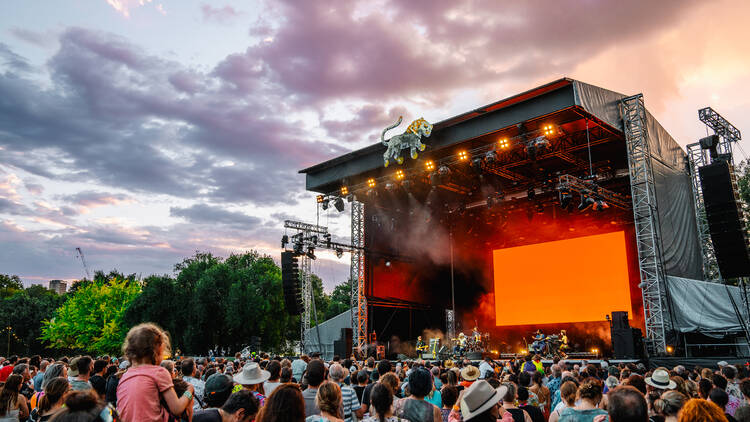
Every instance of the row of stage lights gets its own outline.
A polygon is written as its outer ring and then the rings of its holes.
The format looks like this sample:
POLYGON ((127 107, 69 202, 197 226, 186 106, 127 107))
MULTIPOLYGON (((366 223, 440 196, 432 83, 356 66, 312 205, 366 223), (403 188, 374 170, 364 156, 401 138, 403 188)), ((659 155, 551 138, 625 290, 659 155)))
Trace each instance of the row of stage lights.
MULTIPOLYGON (((549 145, 548 137, 552 137, 562 133, 557 125, 547 124, 540 129, 541 136, 533 137, 527 142, 526 149, 532 159, 535 159, 538 150, 549 145)), ((336 209, 341 213, 344 209, 344 202, 343 198, 347 198, 348 202, 352 202, 354 198, 348 186, 342 186, 337 194, 317 195, 317 202, 322 205, 323 210, 327 210, 331 201, 336 209)), ((496 141, 496 147, 494 146, 482 156, 475 156, 471 161, 472 166, 478 169, 483 161, 487 163, 492 163, 498 160, 497 150, 507 150, 515 144, 509 137, 502 137, 496 141)), ((440 165, 431 159, 424 162, 425 171, 430 172, 430 180, 433 187, 437 186, 442 178, 451 172, 446 164, 450 164, 454 160, 446 159, 444 164, 440 165)), ((403 184, 407 183, 405 169, 396 169, 392 176, 393 180, 403 184)), ((367 196, 373 194, 379 182, 374 178, 368 178, 365 183, 367 196)), ((465 162, 472 158, 468 150, 459 150, 455 156, 458 162, 465 162)), ((386 183, 385 190, 392 190, 397 187, 392 183, 386 183)), ((379 179, 387 179, 386 176, 379 179)))

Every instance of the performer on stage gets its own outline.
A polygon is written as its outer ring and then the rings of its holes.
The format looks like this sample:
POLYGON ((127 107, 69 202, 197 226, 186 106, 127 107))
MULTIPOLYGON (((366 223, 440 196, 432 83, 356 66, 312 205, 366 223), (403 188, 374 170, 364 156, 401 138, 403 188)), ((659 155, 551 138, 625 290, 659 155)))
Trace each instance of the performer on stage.
POLYGON ((474 326, 472 333, 472 335, 474 339, 475 342, 478 343, 482 341, 482 337, 480 332, 479 331, 477 326, 474 326))
POLYGON ((416 344, 416 349, 418 353, 421 352, 422 352, 427 350, 427 345, 422 341, 422 337, 420 336, 419 335, 416 344))
POLYGON ((462 331, 457 338, 457 342, 454 348, 454 355, 461 355, 465 352, 467 341, 466 336, 462 331))
POLYGON ((545 340, 545 335, 543 334, 541 330, 537 330, 537 331, 534 337, 534 341, 532 344, 532 351, 537 354, 538 354, 542 353, 545 345, 544 338, 545 340))
POLYGON ((569 348, 567 334, 566 335, 566 330, 561 330, 560 333, 560 346, 559 350, 562 357, 566 357, 566 352, 569 348))

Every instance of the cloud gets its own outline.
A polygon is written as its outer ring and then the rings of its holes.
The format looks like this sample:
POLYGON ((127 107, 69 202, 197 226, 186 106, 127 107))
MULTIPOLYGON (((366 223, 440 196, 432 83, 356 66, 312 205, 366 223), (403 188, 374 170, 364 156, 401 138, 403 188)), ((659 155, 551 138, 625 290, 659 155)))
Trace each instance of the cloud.
POLYGON ((213 7, 208 4, 201 4, 201 13, 204 22, 227 23, 237 18, 243 14, 230 5, 226 5, 222 7, 213 7))
POLYGON ((252 216, 239 212, 229 211, 222 207, 212 206, 205 204, 197 204, 190 207, 181 208, 179 207, 170 207, 170 216, 185 218, 188 221, 198 224, 222 224, 231 226, 238 228, 252 229, 259 225, 261 221, 258 217, 252 216))
POLYGON ((36 46, 44 48, 52 47, 56 42, 55 37, 51 34, 32 30, 25 28, 14 27, 10 29, 10 33, 18 39, 36 46))
MULTIPOLYGON (((151 4, 154 0, 106 0, 107 4, 109 4, 114 10, 122 15, 126 18, 129 18, 131 10, 151 4)), ((155 8, 159 13, 166 14, 166 13, 162 4, 158 3, 159 4, 155 4, 155 8)))
POLYGON ((6 68, 12 71, 30 72, 32 69, 27 59, 12 51, 8 45, 0 42, 0 68, 6 68))

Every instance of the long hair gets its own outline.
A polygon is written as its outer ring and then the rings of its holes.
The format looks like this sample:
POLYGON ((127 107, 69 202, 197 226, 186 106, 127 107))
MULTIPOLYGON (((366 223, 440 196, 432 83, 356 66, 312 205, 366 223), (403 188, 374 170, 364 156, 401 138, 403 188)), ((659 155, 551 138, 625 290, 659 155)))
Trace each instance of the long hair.
POLYGON ((300 422, 305 420, 305 402, 299 387, 295 384, 282 384, 273 391, 271 395, 267 398, 265 404, 261 409, 256 418, 256 422, 300 422))
POLYGON ((342 401, 342 396, 340 387, 335 382, 325 382, 319 386, 315 400, 316 404, 320 410, 335 415, 338 413, 339 406, 342 401))
POLYGON ((123 344, 122 349, 123 353, 131 363, 138 362, 149 363, 155 365, 159 364, 164 356, 158 356, 159 347, 164 345, 164 354, 170 353, 170 343, 168 335, 159 327, 152 323, 142 323, 130 329, 123 344))
POLYGON ((690 399, 683 407, 679 417, 679 422, 726 422, 727 420, 723 410, 720 407, 713 403, 703 399, 690 399))
POLYGON ((391 408, 393 400, 393 394, 390 388, 381 383, 376 383, 373 387, 371 393, 371 402, 379 421, 384 422, 385 416, 391 408))
POLYGON ((42 384, 42 389, 44 389, 49 382, 54 379, 59 377, 63 377, 63 373, 64 367, 61 363, 54 363, 56 364, 49 365, 44 374, 42 384))
POLYGON ((20 388, 23 378, 21 375, 15 374, 11 374, 7 379, 5 384, 0 392, 0 415, 7 415, 17 402, 20 388))
POLYGON ((38 408, 39 415, 43 414, 51 409, 53 405, 59 401, 69 389, 69 384, 66 378, 57 377, 49 381, 44 389, 44 393, 39 400, 38 408))

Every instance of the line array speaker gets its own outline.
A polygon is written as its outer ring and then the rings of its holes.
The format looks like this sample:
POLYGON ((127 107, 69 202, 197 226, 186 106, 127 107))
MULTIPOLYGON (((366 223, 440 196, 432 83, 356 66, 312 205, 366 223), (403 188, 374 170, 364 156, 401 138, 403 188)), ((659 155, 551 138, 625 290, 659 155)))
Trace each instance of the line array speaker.
POLYGON ((733 278, 750 276, 750 250, 743 222, 743 214, 737 200, 737 193, 732 183, 731 174, 731 167, 727 161, 719 160, 700 168, 699 172, 709 230, 720 272, 723 278, 733 278))
POLYGON ((299 277, 299 270, 297 258, 298 255, 290 251, 286 251, 281 253, 282 282, 285 304, 287 311, 290 315, 299 315, 303 313, 303 307, 300 282, 299 277))

